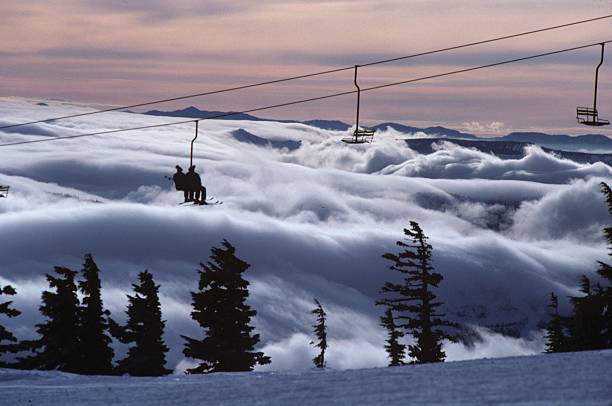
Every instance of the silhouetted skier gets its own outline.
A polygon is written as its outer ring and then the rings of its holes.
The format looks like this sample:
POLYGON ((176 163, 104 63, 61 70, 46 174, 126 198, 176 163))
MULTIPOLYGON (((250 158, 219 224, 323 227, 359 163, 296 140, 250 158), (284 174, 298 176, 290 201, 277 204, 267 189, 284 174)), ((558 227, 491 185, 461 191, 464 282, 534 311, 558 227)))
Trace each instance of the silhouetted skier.
POLYGON ((175 185, 176 191, 183 191, 184 195, 184 201, 187 202, 191 200, 189 195, 191 195, 187 189, 187 181, 186 176, 183 172, 182 168, 178 165, 176 165, 176 172, 173 176, 172 179, 175 185))
POLYGON ((188 195, 194 203, 201 204, 205 204, 206 198, 206 188, 202 186, 200 175, 195 171, 195 164, 189 168, 188 174, 187 172, 186 176, 186 188, 188 191, 188 195))

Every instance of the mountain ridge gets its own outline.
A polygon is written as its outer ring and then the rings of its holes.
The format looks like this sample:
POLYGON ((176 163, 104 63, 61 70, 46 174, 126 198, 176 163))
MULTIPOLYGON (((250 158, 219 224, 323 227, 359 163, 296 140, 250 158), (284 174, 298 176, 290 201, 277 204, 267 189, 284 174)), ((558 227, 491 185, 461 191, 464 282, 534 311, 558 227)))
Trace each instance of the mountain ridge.
MULTIPOLYGON (((532 143, 555 149, 579 149, 583 148, 612 150, 612 138, 602 134, 586 134, 574 136, 562 134, 550 134, 539 132, 512 132, 499 137, 482 137, 441 126, 435 126, 423 128, 392 122, 384 122, 371 127, 376 130, 384 130, 391 128, 397 131, 409 133, 422 133, 429 136, 436 136, 441 138, 460 139, 479 141, 510 141, 532 143)), ((201 110, 193 106, 172 111, 151 110, 143 113, 149 115, 209 119, 213 118, 229 120, 270 121, 285 123, 299 123, 326 130, 345 131, 350 129, 351 125, 338 120, 321 120, 317 119, 304 121, 294 120, 277 120, 257 117, 246 113, 201 110)))

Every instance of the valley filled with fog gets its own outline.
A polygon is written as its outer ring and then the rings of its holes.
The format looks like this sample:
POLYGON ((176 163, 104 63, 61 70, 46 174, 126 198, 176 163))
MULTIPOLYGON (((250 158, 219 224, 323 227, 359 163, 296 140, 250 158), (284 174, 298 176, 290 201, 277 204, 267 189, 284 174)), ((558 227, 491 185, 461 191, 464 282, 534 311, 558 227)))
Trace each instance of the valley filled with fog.
MULTIPOLYGON (((197 288, 199 262, 207 261, 211 247, 226 238, 237 247, 237 255, 252 265, 245 277, 251 282, 249 302, 258 312, 254 320, 263 351, 273 359, 265 369, 309 369, 314 350, 310 345, 313 297, 320 299, 329 316, 328 366, 337 369, 386 366, 385 332, 377 320, 383 310, 374 304, 385 281, 398 279, 381 255, 396 250, 395 244, 411 220, 419 222, 432 243, 434 267, 445 276, 437 293, 449 318, 472 328, 471 342, 444 345, 449 360, 541 353, 544 347, 540 323, 545 320, 547 296, 552 290, 561 297, 561 311, 568 311, 566 296, 576 294, 580 274, 594 276, 598 261, 608 255, 601 230, 610 220, 598 183, 612 180, 612 168, 604 163, 577 163, 546 152, 537 146, 529 146, 521 159, 506 159, 440 140, 432 154, 417 154, 402 139, 416 136, 391 130, 377 133, 372 144, 348 145, 339 140, 347 134, 298 124, 257 121, 203 120, 194 150, 194 162, 210 195, 224 202, 221 206, 178 206, 183 197, 164 176, 171 176, 177 163, 187 169, 193 124, 0 148, 0 185, 11 185, 8 198, 0 200, 0 285, 11 283, 18 291, 14 304, 24 314, 5 323, 20 338, 34 337, 33 325, 42 320, 38 308, 41 292, 48 287, 44 278, 57 264, 79 271, 85 253, 91 253, 100 267, 105 305, 116 320, 124 320, 125 301, 138 272, 148 268, 160 285, 163 316, 167 321, 168 367, 181 370, 191 364, 183 359, 181 334, 199 338, 200 331, 190 317, 190 292, 197 288)), ((0 130, 0 144, 159 124, 178 119, 117 112, 0 130)), ((88 107, 53 101, 44 102, 5 98, 0 100, 0 126, 92 110, 88 107)), ((114 343, 119 356, 126 349, 114 343)))

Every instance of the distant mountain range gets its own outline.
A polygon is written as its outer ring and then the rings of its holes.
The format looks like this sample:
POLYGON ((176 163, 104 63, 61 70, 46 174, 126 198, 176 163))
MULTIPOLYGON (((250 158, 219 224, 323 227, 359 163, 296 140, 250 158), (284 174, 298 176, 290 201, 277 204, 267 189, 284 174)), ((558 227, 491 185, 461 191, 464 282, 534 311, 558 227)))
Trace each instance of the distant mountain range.
POLYGON ((267 120, 243 113, 199 110, 198 108, 192 106, 187 108, 173 111, 162 111, 154 110, 143 113, 148 115, 161 116, 182 117, 207 119, 214 118, 218 119, 237 120, 262 121, 278 121, 276 120, 267 120))
MULTIPOLYGON (((594 151, 608 153, 612 153, 612 139, 604 135, 598 134, 591 134, 575 136, 563 135, 555 135, 536 132, 513 132, 504 136, 491 138, 481 137, 440 126, 420 128, 392 122, 385 122, 371 127, 377 130, 384 130, 390 128, 403 133, 422 133, 428 136, 453 139, 496 142, 503 141, 537 144, 551 149, 573 151, 594 151)), ((347 131, 352 125, 336 120, 310 120, 306 121, 265 119, 243 113, 201 110, 192 106, 187 108, 173 111, 164 111, 154 110, 146 112, 145 114, 157 116, 186 117, 193 118, 262 121, 271 121, 289 123, 300 123, 327 130, 347 131)))

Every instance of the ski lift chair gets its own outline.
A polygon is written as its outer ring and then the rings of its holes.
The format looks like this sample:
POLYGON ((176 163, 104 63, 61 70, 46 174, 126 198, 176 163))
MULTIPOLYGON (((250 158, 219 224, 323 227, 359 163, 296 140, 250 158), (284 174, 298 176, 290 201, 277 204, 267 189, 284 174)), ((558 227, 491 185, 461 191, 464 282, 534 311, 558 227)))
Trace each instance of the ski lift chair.
POLYGON ((370 143, 372 142, 375 131, 376 130, 359 128, 354 130, 352 137, 343 138, 342 140, 343 142, 353 144, 370 143))
POLYGON ((597 109, 592 108, 588 107, 577 107, 577 115, 576 117, 579 124, 590 126, 603 126, 611 124, 609 120, 599 118, 597 109))
POLYGON ((1 185, 0 186, 0 198, 4 198, 8 197, 8 193, 10 188, 9 186, 1 185))
POLYGON ((604 49, 605 43, 601 43, 601 56, 600 61, 596 68, 595 76, 595 80, 594 99, 593 107, 577 107, 577 113, 576 117, 579 124, 590 126, 602 126, 609 125, 610 121, 605 119, 599 118, 598 114, 597 105, 598 72, 600 67, 603 63, 604 55, 604 49))
POLYGON ((346 143, 353 144, 371 143, 372 142, 375 130, 366 128, 360 128, 359 124, 360 102, 360 93, 361 89, 358 85, 357 80, 358 65, 355 65, 354 76, 354 84, 357 89, 357 101, 356 118, 356 122, 355 129, 351 137, 343 138, 342 137, 342 141, 346 143))

